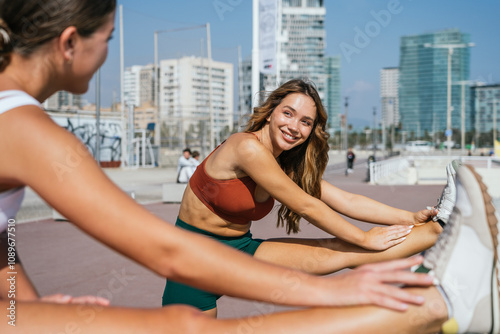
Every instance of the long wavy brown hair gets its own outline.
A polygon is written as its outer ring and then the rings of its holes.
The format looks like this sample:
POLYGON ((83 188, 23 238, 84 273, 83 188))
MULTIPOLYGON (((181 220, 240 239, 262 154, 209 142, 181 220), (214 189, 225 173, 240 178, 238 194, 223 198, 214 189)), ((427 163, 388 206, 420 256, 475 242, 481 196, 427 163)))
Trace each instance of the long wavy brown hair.
MULTIPOLYGON (((267 119, 288 94, 299 93, 306 95, 312 98, 315 104, 317 113, 311 133, 305 142, 287 151, 283 151, 278 158, 278 162, 285 173, 302 189, 308 194, 317 198, 321 197, 321 183, 322 177, 328 162, 328 150, 329 152, 328 140, 329 136, 325 129, 327 121, 327 115, 315 86, 310 82, 305 81, 301 79, 293 79, 283 84, 275 90, 271 92, 265 101, 259 106, 254 108, 254 112, 250 118, 247 126, 244 132, 254 132, 260 130, 267 123, 267 119)), ((286 225, 287 233, 296 233, 300 230, 299 227, 300 216, 282 204, 278 212, 278 227, 286 225)))

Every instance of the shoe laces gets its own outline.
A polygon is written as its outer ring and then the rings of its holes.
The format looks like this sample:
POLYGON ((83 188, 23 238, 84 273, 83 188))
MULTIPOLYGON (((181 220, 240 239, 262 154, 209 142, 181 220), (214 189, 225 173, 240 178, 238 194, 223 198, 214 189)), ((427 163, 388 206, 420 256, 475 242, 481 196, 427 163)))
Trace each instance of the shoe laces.
POLYGON ((444 200, 449 193, 450 195, 450 191, 451 192, 449 184, 447 184, 444 189, 439 199, 438 197, 437 203, 437 207, 439 207, 442 203, 443 205, 444 200))
MULTIPOLYGON (((437 266, 440 259, 448 253, 447 248, 452 246, 450 240, 454 239, 452 237, 458 229, 459 223, 452 217, 450 217, 449 223, 445 225, 438 239, 432 248, 428 249, 425 253, 424 266, 429 269, 433 269, 437 266)), ((455 213, 453 211, 452 215, 455 213)))

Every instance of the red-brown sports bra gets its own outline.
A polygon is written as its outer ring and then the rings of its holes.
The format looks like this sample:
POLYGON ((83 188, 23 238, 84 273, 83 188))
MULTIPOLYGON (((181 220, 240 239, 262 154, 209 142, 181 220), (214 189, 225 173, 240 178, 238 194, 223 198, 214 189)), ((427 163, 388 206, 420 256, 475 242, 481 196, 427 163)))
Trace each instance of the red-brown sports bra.
POLYGON ((206 162, 213 152, 221 146, 219 145, 196 169, 189 182, 191 188, 195 195, 213 212, 220 217, 232 223, 239 224, 246 224, 252 221, 261 219, 267 215, 272 209, 274 205, 274 200, 271 196, 264 202, 257 202, 254 197, 255 192, 257 185, 249 176, 239 178, 223 180, 214 179, 207 174, 205 168, 206 162))

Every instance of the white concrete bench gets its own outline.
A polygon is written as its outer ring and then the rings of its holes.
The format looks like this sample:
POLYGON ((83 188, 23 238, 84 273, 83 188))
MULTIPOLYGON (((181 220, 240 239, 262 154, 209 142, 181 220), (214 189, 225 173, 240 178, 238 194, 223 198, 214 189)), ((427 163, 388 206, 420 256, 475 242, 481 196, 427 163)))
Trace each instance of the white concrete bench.
POLYGON ((164 183, 162 187, 162 193, 163 193, 162 197, 162 201, 165 203, 181 203, 183 195, 187 185, 187 183, 164 183))

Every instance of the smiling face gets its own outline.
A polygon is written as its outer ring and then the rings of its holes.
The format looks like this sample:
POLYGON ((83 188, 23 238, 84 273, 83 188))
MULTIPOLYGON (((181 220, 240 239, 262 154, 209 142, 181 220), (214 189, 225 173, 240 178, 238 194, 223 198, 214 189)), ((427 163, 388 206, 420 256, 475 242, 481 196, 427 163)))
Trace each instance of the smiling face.
POLYGON ((298 93, 292 93, 284 98, 267 119, 273 153, 276 157, 283 151, 289 150, 305 142, 313 129, 315 120, 317 115, 316 106, 312 98, 304 94, 298 93))

